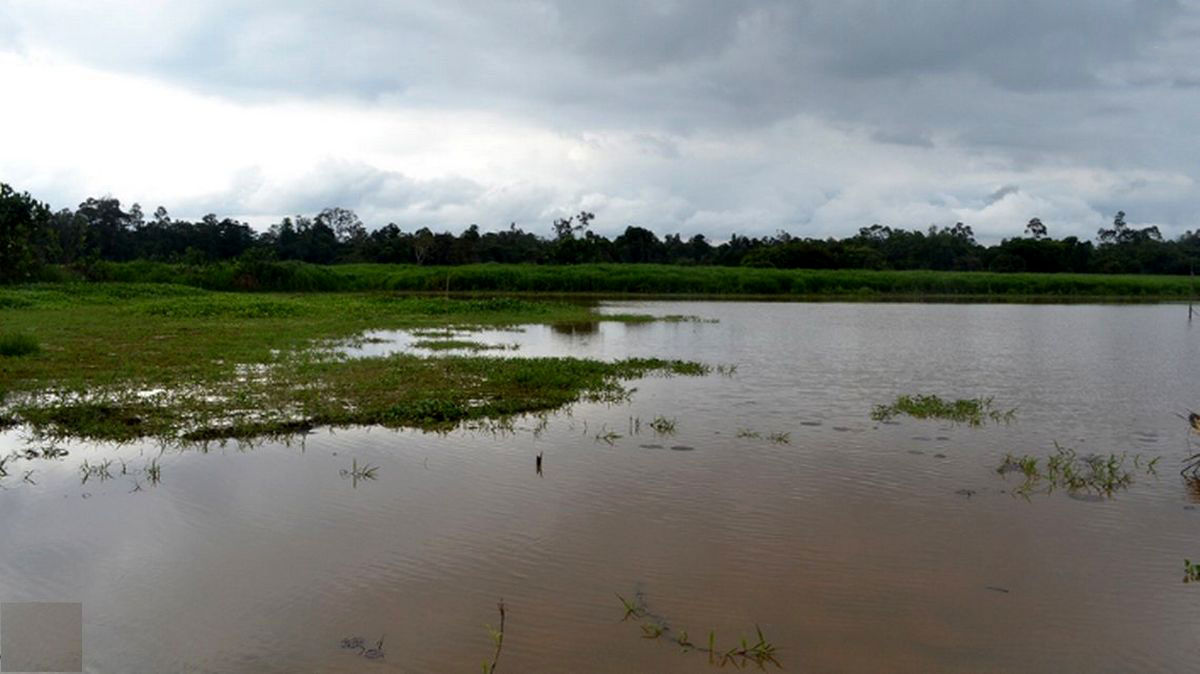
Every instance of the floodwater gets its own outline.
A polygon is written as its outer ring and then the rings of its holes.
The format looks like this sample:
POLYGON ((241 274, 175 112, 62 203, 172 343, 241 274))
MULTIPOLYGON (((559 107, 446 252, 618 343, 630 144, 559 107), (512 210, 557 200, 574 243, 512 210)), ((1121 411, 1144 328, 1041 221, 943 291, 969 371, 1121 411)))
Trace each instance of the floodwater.
MULTIPOLYGON (((545 418, 520 418, 512 432, 458 431, 443 435, 370 429, 320 431, 288 444, 209 446, 208 451, 65 444, 66 458, 10 461, 0 494, 0 598, 6 601, 83 602, 85 669, 97 672, 476 672, 494 651, 485 625, 498 623, 497 601, 506 605, 505 637, 496 672, 695 672, 709 669, 707 656, 666 642, 683 629, 702 646, 710 629, 727 649, 760 626, 786 672, 1187 671, 1200 653, 1200 584, 1183 584, 1183 559, 1200 559, 1200 508, 1177 469, 1199 439, 1176 414, 1200 406, 1200 329, 1179 305, 977 305, 642 302, 608 305, 610 311, 695 315, 720 321, 589 325, 473 333, 471 339, 521 346, 500 356, 675 357, 737 366, 733 375, 643 379, 627 405, 580 404, 545 418), (1100 501, 1056 493, 1012 494, 1020 479, 995 472, 1006 452, 1047 456, 1057 442, 1080 451, 1160 457, 1157 478, 1139 471, 1131 488, 1100 501), (950 398, 993 396, 999 409, 1018 408, 1014 423, 973 428, 935 421, 872 422, 871 407, 919 391, 950 398), (639 620, 626 621, 618 595, 639 599, 674 631, 657 640, 644 638, 639 620), (110 478, 81 481, 83 460, 94 466, 108 458, 110 478), (339 643, 354 636, 384 655, 371 660, 339 643), (674 435, 658 435, 648 423, 659 415, 676 420, 674 435), (377 467, 372 480, 347 476, 354 464, 377 467), (145 470, 154 457, 162 471, 155 485, 145 470)), ((378 335, 394 341, 363 344, 365 353, 406 347, 406 335, 378 335)), ((27 446, 19 430, 0 436, 3 453, 27 446)))

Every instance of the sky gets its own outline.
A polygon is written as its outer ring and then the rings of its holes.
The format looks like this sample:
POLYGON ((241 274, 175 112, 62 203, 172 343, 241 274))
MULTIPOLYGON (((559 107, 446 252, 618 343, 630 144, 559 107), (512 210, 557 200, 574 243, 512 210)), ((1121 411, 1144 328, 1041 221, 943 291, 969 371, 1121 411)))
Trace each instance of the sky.
POLYGON ((983 243, 1020 235, 1029 218, 1039 217, 1055 237, 1091 238, 1122 209, 1133 227, 1155 225, 1170 238, 1200 225, 1200 0, 894 0, 643 0, 333 1, 291 0, 0 0, 0 180, 60 208, 105 194, 190 219, 212 212, 263 227, 284 217, 338 206, 355 210, 370 229, 392 222, 407 230, 520 227, 549 236, 553 220, 585 209, 596 214, 591 229, 610 236, 630 225, 722 241, 730 235, 846 236, 874 223, 914 229, 965 222, 983 243))

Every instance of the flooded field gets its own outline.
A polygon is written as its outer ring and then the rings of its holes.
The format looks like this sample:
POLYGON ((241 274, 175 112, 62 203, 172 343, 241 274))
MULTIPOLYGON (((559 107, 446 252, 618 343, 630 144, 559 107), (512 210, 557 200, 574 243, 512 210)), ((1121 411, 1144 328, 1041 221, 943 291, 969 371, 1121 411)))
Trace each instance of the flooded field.
MULTIPOLYGON (((370 428, 317 431, 289 442, 173 447, 35 441, 19 427, 0 434, 0 457, 16 452, 0 482, 0 592, 5 601, 79 601, 84 605, 84 662, 89 671, 473 672, 494 659, 500 600, 506 625, 495 672, 697 672, 710 668, 708 653, 678 646, 679 638, 724 652, 764 637, 784 671, 1184 671, 1194 667, 1200 618, 1200 584, 1184 583, 1184 559, 1200 560, 1200 494, 1178 472, 1200 439, 1179 416, 1200 406, 1200 331, 1180 305, 976 305, 641 302, 608 305, 605 311, 694 316, 704 319, 640 323, 588 323, 453 334, 477 353, 501 356, 662 357, 701 361, 716 368, 709 376, 640 379, 628 405, 579 404, 555 413, 438 434, 370 428), (1051 458, 1058 444, 1082 457, 1118 455, 1131 482, 1108 494, 1032 484, 1017 470, 999 473, 1007 457, 1051 458), (987 398, 1014 417, 974 426, 940 420, 872 419, 874 407, 920 392, 950 399, 987 398)), ((342 349, 363 356, 413 348, 431 335, 379 332, 342 349)))

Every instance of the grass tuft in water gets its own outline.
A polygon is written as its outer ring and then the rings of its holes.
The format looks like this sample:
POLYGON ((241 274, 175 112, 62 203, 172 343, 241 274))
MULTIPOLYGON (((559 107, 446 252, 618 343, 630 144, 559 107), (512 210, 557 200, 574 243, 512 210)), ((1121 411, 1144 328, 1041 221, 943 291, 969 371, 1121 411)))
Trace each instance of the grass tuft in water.
POLYGON ((506 613, 506 608, 503 600, 501 599, 497 606, 500 616, 499 626, 484 625, 495 648, 491 661, 484 661, 482 668, 483 674, 494 674, 503 647, 506 613))
POLYGON ((764 670, 769 663, 782 670, 782 666, 776 658, 777 647, 767 640, 759 626, 755 625, 756 640, 751 640, 743 636, 737 644, 729 648, 718 648, 715 630, 709 630, 707 647, 699 646, 691 641, 686 629, 681 629, 673 636, 675 630, 666 619, 650 612, 646 605, 644 596, 639 590, 632 601, 616 594, 625 611, 622 621, 638 620, 643 639, 657 640, 666 636, 669 642, 679 646, 683 653, 694 651, 708 654, 708 664, 720 667, 731 664, 738 670, 750 664, 764 670))
POLYGON ((950 401, 935 395, 916 394, 918 395, 900 395, 891 405, 877 405, 871 413, 871 419, 878 421, 886 421, 903 414, 920 419, 941 419, 978 427, 987 421, 1009 423, 1015 418, 1015 409, 1004 411, 993 409, 993 397, 954 400, 950 401))
POLYGON ((371 480, 375 480, 377 476, 378 467, 366 464, 359 468, 356 457, 353 461, 351 469, 341 469, 339 472, 342 478, 351 478, 355 487, 359 481, 371 480))
POLYGON ((676 432, 677 420, 673 418, 671 419, 661 416, 657 416, 649 425, 657 434, 664 435, 672 435, 676 432))
POLYGON ((1055 443, 1055 452, 1043 460, 1031 455, 1017 456, 1007 453, 997 471, 1001 475, 1016 471, 1023 475, 1025 481, 1012 492, 1024 496, 1044 489, 1048 494, 1055 489, 1064 489, 1070 494, 1087 493, 1110 498, 1117 492, 1126 489, 1133 484, 1135 473, 1139 470, 1148 475, 1157 475, 1157 464, 1161 457, 1147 460, 1140 455, 1133 456, 1133 471, 1127 467, 1128 455, 1124 453, 1103 455, 1091 454, 1080 456, 1074 449, 1055 443))
POLYGON ((1183 579, 1183 583, 1196 582, 1200 581, 1200 563, 1195 563, 1188 559, 1184 559, 1184 565, 1185 575, 1183 579))

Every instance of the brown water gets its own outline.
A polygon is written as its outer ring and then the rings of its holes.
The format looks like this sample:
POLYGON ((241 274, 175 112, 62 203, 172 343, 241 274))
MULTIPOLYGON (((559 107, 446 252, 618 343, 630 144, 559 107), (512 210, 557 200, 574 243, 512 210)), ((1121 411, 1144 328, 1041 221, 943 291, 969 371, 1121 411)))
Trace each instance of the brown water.
MULTIPOLYGON (((711 628, 726 646, 760 625, 787 671, 1188 671, 1200 652, 1200 585, 1182 583, 1184 558, 1200 559, 1200 509, 1176 470, 1190 450, 1188 428, 1174 413, 1200 406, 1200 324, 1190 327, 1180 306, 911 305, 646 302, 612 309, 704 316, 720 323, 603 324, 477 334, 476 340, 522 344, 516 355, 664 356, 738 365, 734 376, 640 380, 630 405, 581 405, 551 416, 541 434, 534 419, 519 420, 514 434, 457 431, 444 436, 370 429, 317 432, 294 444, 164 451, 159 485, 135 473, 161 451, 155 446, 66 445, 68 458, 12 462, 0 490, 0 600, 82 602, 85 667, 94 672, 477 671, 493 650, 484 625, 497 622, 496 601, 507 604, 506 637, 497 672, 694 672, 708 669, 706 656, 645 638, 614 595, 643 596, 650 610, 702 643, 711 628), (1131 489, 1099 503, 1059 493, 1020 498, 995 470, 1006 452, 1048 455, 1055 440, 1086 452, 1161 455, 1158 480, 1139 473, 1131 489), (955 397, 994 396, 997 406, 1019 408, 1014 424, 973 428, 924 420, 879 425, 868 418, 872 406, 911 391, 955 397), (348 636, 374 642, 383 634, 385 658, 370 661, 338 646, 348 636), (80 462, 124 458, 110 467, 113 479, 80 481, 80 462), (355 461, 378 466, 377 479, 356 482, 339 474, 355 461), (677 434, 660 438, 645 423, 659 414, 677 419, 677 434), (790 432, 790 444, 769 442, 769 432, 790 432), (594 437, 607 430, 622 435, 610 444, 594 437), (537 453, 545 455, 543 476, 534 473, 537 453), (642 419, 641 433, 630 433, 630 417, 642 419)), ((18 431, 0 437, 4 451, 26 446, 18 431)), ((395 343, 362 346, 372 352, 405 346, 405 336, 395 343)))

